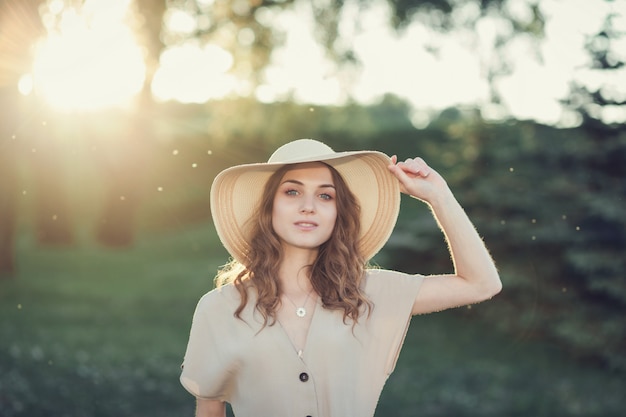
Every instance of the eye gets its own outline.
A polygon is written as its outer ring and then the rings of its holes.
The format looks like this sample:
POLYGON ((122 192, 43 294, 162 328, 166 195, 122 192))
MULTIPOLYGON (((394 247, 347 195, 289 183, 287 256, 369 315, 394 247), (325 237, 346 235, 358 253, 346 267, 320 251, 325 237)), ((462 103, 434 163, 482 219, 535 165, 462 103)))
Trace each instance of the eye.
POLYGON ((298 191, 294 189, 287 189, 285 192, 285 194, 290 196, 294 196, 298 195, 298 191))
POLYGON ((332 200, 333 198, 334 197, 330 194, 326 193, 323 193, 319 195, 320 198, 324 200, 332 200))

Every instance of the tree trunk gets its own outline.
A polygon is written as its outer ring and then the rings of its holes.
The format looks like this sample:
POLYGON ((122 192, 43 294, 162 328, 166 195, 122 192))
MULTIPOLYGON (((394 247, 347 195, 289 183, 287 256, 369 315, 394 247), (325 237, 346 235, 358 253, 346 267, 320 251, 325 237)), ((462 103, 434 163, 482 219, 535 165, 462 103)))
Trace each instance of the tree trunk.
POLYGON ((15 113, 10 110, 16 108, 12 94, 4 89, 0 89, 0 108, 4 109, 0 114, 0 279, 13 276, 15 272, 14 247, 17 207, 16 208, 18 183, 17 172, 17 143, 14 137, 14 127, 15 113))
POLYGON ((99 157, 97 161, 101 174, 105 181, 105 200, 98 222, 96 233, 96 239, 105 245, 115 247, 131 245, 134 241, 136 213, 144 192, 145 182, 145 171, 151 169, 152 162, 150 141, 153 140, 150 127, 151 119, 148 115, 150 111, 150 101, 142 102, 142 116, 118 114, 112 117, 111 123, 120 127, 118 133, 101 137, 94 135, 98 141, 99 157))
POLYGON ((0 0, 0 278, 13 276, 16 271, 14 255, 14 243, 16 231, 19 191, 18 176, 20 143, 22 139, 18 133, 20 116, 20 97, 17 88, 19 78, 30 69, 31 58, 30 53, 33 40, 43 33, 43 28, 37 11, 41 0, 0 0))

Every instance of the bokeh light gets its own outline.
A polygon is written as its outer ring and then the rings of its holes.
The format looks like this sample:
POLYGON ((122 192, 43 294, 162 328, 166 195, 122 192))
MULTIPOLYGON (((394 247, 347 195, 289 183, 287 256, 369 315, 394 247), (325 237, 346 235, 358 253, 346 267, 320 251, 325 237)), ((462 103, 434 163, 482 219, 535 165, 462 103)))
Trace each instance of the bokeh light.
POLYGON ((234 91, 237 87, 237 81, 235 77, 227 73, 233 64, 233 58, 230 52, 214 45, 201 46, 191 41, 182 45, 169 48, 162 52, 160 59, 160 64, 152 83, 152 92, 155 98, 161 101, 174 100, 184 103, 203 103, 211 99, 223 98, 234 91))

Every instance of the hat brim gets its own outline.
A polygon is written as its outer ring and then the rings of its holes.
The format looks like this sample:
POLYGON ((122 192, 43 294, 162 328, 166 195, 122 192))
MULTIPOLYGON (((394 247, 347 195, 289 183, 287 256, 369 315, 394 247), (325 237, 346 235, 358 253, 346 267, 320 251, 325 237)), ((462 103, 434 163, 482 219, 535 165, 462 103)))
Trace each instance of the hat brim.
POLYGON ((221 242, 235 260, 245 265, 250 247, 246 224, 258 207, 265 185, 273 173, 284 165, 311 162, 324 162, 337 170, 359 202, 361 209, 361 232, 359 238, 359 247, 364 258, 369 260, 381 249, 390 236, 396 223, 400 205, 400 194, 399 183, 387 168, 391 161, 389 157, 383 153, 375 151, 356 151, 352 152, 341 152, 294 159, 288 162, 262 163, 247 164, 228 168, 216 176, 213 182, 210 195, 211 210, 216 230, 221 242))

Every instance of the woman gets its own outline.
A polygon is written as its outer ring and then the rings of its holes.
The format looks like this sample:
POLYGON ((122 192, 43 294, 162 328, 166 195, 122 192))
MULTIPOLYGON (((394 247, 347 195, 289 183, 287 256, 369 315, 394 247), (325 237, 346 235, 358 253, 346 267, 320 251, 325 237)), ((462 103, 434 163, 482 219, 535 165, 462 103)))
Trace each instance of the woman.
POLYGON ((501 284, 497 270, 483 242, 441 176, 418 157, 401 162, 375 151, 336 152, 319 141, 301 139, 281 146, 265 164, 248 164, 230 168, 217 175, 211 190, 211 208, 218 236, 234 260, 217 275, 218 288, 205 295, 196 307, 181 376, 182 385, 197 398, 196 417, 225 416, 225 401, 231 404, 236 417, 306 417, 372 417, 384 384, 393 370, 412 315, 428 313, 485 300, 500 292, 501 284), (449 275, 422 276, 365 267, 387 241, 397 220, 401 191, 429 204, 446 237, 456 273, 449 275))

